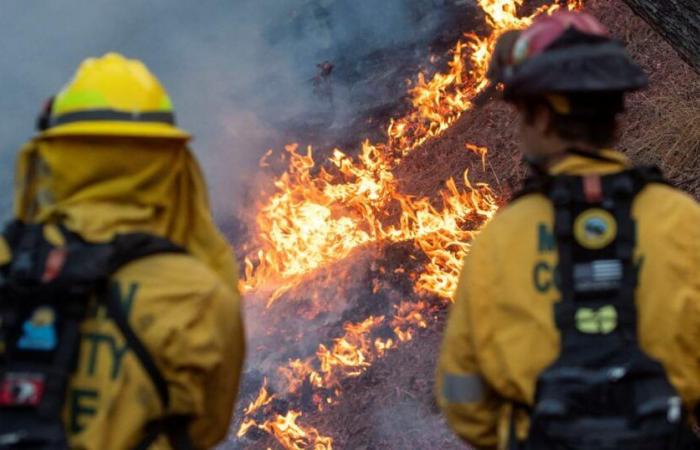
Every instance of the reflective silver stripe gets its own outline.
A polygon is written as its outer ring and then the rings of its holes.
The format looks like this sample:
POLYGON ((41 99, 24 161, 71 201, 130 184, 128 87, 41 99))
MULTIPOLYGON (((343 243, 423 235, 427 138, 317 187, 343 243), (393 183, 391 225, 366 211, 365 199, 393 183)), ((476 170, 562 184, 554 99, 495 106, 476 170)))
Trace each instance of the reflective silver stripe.
POLYGON ((483 380, 479 375, 473 374, 460 375, 452 374, 445 374, 443 377, 443 395, 446 400, 451 403, 472 403, 480 401, 483 397, 485 386, 483 380))

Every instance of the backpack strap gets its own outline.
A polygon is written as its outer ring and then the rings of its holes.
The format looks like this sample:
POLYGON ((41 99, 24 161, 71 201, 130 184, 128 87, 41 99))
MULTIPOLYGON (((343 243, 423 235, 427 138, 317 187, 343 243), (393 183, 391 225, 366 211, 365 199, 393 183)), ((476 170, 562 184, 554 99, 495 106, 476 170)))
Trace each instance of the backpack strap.
POLYGON ((109 316, 114 322, 125 339, 129 347, 134 353, 153 382, 162 404, 164 410, 168 409, 170 405, 170 400, 168 387, 167 383, 149 352, 141 341, 136 335, 130 325, 117 296, 106 294, 105 305, 109 316))
POLYGON ((581 295, 577 292, 574 277, 575 263, 581 255, 580 245, 575 242, 573 230, 575 215, 589 208, 602 208, 611 212, 617 227, 617 235, 606 257, 619 261, 619 266, 622 270, 619 286, 614 297, 610 299, 617 311, 617 319, 623 339, 629 343, 637 341, 637 315, 635 299, 635 290, 638 284, 638 271, 634 261, 634 252, 636 244, 636 224, 632 216, 633 203, 638 194, 650 183, 666 183, 661 172, 656 166, 637 167, 614 174, 602 176, 592 175, 583 177, 561 176, 552 178, 549 196, 555 208, 555 230, 560 260, 560 273, 562 300, 557 316, 557 324, 563 332, 574 329, 577 298, 581 295))
MULTIPOLYGON (((46 224, 27 224, 15 220, 3 230, 3 237, 12 251, 12 260, 0 268, 0 311, 3 321, 0 330, 0 343, 10 343, 0 353, 0 379, 6 374, 27 374, 33 377, 22 382, 40 383, 41 392, 32 408, 26 408, 19 412, 0 409, 0 448, 5 448, 3 442, 25 442, 33 448, 67 448, 61 413, 64 403, 69 376, 75 370, 80 342, 80 326, 86 316, 89 300, 95 294, 98 301, 105 305, 107 312, 151 379, 166 413, 170 405, 168 385, 147 349, 131 327, 118 297, 109 291, 109 278, 122 267, 135 260, 155 254, 170 253, 185 253, 184 249, 163 238, 141 233, 118 235, 109 243, 90 243, 60 225, 55 225, 62 236, 63 242, 59 247, 48 241, 46 224), (30 344, 20 344, 23 324, 31 311, 43 304, 53 309, 60 318, 55 328, 57 335, 39 343, 47 346, 40 355, 28 354, 26 350, 30 344)), ((176 450, 188 450, 193 448, 187 432, 189 417, 164 417, 145 427, 142 446, 147 449, 160 434, 166 434, 176 450)))
MULTIPOLYGON (((103 292, 103 297, 109 317, 113 320, 125 339, 129 347, 137 357, 154 384, 164 410, 168 410, 170 406, 170 398, 168 384, 148 350, 133 330, 117 296, 113 295, 109 292, 103 292)), ((156 254, 173 253, 185 253, 184 249, 163 238, 147 234, 135 233, 116 236, 112 243, 114 252, 110 262, 109 272, 111 276, 122 267, 133 261, 156 254)), ((134 449, 139 450, 146 450, 155 442, 160 435, 165 434, 174 450, 189 450, 194 449, 188 430, 190 418, 185 416, 166 416, 146 425, 144 432, 144 436, 134 449)))
MULTIPOLYGON (((546 171, 544 162, 525 158, 525 161, 530 168, 530 173, 525 179, 521 188, 512 196, 511 201, 515 200, 530 194, 537 193, 548 195, 552 187, 553 180, 558 176, 551 175, 546 171)), ((624 171, 632 176, 638 185, 644 185, 652 183, 671 185, 665 178, 660 168, 654 165, 640 165, 624 171)), ((575 148, 567 149, 567 153, 603 162, 616 163, 618 165, 619 161, 609 158, 602 154, 584 151, 579 150, 575 148)))
POLYGON ((540 194, 547 195, 551 187, 554 177, 545 173, 534 173, 525 178, 523 184, 519 190, 512 195, 511 202, 512 202, 528 195, 537 193, 540 194))
MULTIPOLYGON (((152 380, 165 410, 169 409, 170 401, 168 385, 150 354, 130 325, 117 296, 105 292, 103 297, 108 314, 112 319, 152 380)), ((126 234, 117 236, 113 242, 114 254, 110 261, 109 273, 110 277, 122 267, 133 261, 152 255, 166 253, 183 253, 184 250, 165 239, 145 234, 126 234)))
MULTIPOLYGON (((617 288, 612 296, 606 294, 601 297, 615 308, 621 338, 628 343, 637 343, 637 314, 635 300, 635 290, 638 283, 638 275, 633 258, 636 242, 636 225, 631 213, 632 205, 637 195, 650 181, 646 173, 634 169, 610 175, 601 176, 583 177, 559 176, 554 178, 549 196, 553 204, 555 217, 554 232, 558 247, 561 300, 555 307, 556 324, 562 334, 562 345, 591 350, 591 355, 602 355, 603 349, 598 339, 592 340, 578 331, 576 322, 581 300, 589 295, 579 292, 576 273, 582 253, 591 252, 580 247, 574 235, 575 221, 578 215, 591 208, 601 208, 609 211, 616 223, 617 233, 610 250, 604 256, 596 255, 595 259, 611 261, 609 271, 621 271, 617 288)), ((582 260, 593 263, 592 254, 582 260)))
POLYGON ((632 206, 634 199, 644 185, 635 184, 634 176, 611 177, 609 187, 604 187, 611 191, 613 201, 615 205, 613 212, 618 228, 618 234, 615 245, 616 256, 622 262, 622 280, 615 303, 618 311, 618 320, 624 340, 631 342, 637 342, 637 312, 635 298, 635 290, 638 284, 638 272, 634 262, 634 252, 636 244, 636 224, 631 214, 632 206))
POLYGON ((555 307, 555 317, 557 326, 563 334, 565 330, 569 330, 575 328, 575 314, 576 306, 573 301, 575 293, 574 289, 573 270, 564 269, 573 267, 573 213, 572 209, 574 184, 576 180, 569 177, 557 177, 552 180, 552 186, 548 195, 554 207, 554 234, 556 239, 559 259, 559 275, 560 283, 559 288, 562 299, 555 307))
POLYGON ((155 441, 162 435, 166 435, 171 447, 176 450, 194 450, 195 448, 188 433, 188 429, 191 418, 184 416, 170 416, 159 420, 149 423, 144 430, 144 437, 134 450, 148 450, 155 441))
POLYGON ((559 257, 559 285, 561 300, 555 306, 555 322, 561 336, 561 351, 558 359, 538 377, 534 410, 531 415, 531 433, 527 441, 519 443, 511 427, 511 448, 544 449, 567 448, 577 442, 588 448, 634 448, 698 449, 698 442, 684 424, 680 398, 670 382, 663 366, 644 353, 638 343, 635 295, 639 274, 634 259, 636 240, 636 225, 631 213, 634 199, 650 183, 666 183, 657 168, 635 168, 610 175, 565 176, 546 177, 540 192, 550 199, 554 207, 554 229, 559 257), (598 436, 601 426, 610 432, 598 436))

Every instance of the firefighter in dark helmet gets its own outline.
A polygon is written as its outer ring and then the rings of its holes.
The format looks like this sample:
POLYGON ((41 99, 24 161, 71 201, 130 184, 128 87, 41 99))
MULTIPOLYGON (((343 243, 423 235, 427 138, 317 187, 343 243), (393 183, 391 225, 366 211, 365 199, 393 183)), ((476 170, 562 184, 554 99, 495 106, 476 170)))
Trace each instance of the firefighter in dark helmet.
POLYGON ((190 135, 175 126, 172 103, 159 82, 141 62, 112 53, 82 62, 74 77, 46 108, 39 121, 40 132, 22 148, 18 161, 14 220, 0 241, 0 448, 56 449, 69 448, 97 450, 210 448, 227 436, 244 355, 244 337, 233 253, 211 219, 203 176, 188 146, 190 135))
POLYGON ((650 450, 700 448, 693 432, 700 394, 700 207, 692 198, 666 184, 657 168, 632 166, 623 154, 611 149, 625 93, 645 88, 648 78, 597 20, 584 13, 560 12, 537 20, 528 30, 507 32, 498 43, 489 73, 493 85, 502 84, 504 98, 518 109, 523 153, 533 172, 521 193, 490 222, 476 239, 465 263, 446 328, 437 371, 436 396, 450 426, 463 439, 479 449, 523 449, 650 450))

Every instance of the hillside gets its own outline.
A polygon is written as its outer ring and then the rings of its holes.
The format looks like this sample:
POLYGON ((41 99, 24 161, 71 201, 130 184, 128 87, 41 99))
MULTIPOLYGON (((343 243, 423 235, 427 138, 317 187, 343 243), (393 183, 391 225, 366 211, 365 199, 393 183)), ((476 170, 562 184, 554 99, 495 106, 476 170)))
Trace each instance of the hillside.
MULTIPOLYGON (((446 312, 445 307, 431 312, 432 320, 426 328, 417 330, 413 339, 375 362, 359 376, 341 382, 342 398, 319 412, 310 407, 304 412, 305 421, 333 436, 333 448, 366 450, 375 449, 454 449, 465 447, 447 429, 435 406, 432 394, 433 372, 446 312)), ((619 0, 587 0, 586 9, 601 19, 625 42, 635 59, 640 62, 651 77, 652 88, 631 97, 621 125, 619 146, 634 162, 659 164, 675 184, 700 199, 700 88, 700 76, 686 65, 669 46, 619 0)), ((488 182, 503 203, 516 190, 526 172, 517 149, 513 111, 505 104, 493 102, 484 108, 467 112, 445 133, 409 154, 393 172, 398 179, 403 193, 435 198, 450 177, 460 181, 464 171, 469 168, 471 181, 488 182), (480 158, 464 149, 467 142, 489 148, 487 164, 482 167, 480 158)), ((278 448, 274 440, 267 435, 259 434, 225 448, 278 448)), ((349 271, 361 279, 373 270, 356 263, 349 271)), ((242 405, 251 401, 250 391, 243 390, 249 395, 241 400, 242 405)), ((390 251, 401 251, 391 247, 380 252, 383 258, 390 251)), ((333 336, 333 332, 324 329, 324 337, 333 336)), ((332 278, 335 270, 330 268, 326 278, 332 278)), ((385 313, 375 308, 370 314, 385 313)), ((392 285, 392 289, 402 291, 399 287, 392 285)))
MULTIPOLYGON (((641 63, 651 77, 651 89, 631 97, 620 131, 620 147, 634 162, 659 164, 670 179, 700 200, 700 76, 682 61, 670 46, 620 0, 592 0, 587 3, 587 9, 602 20, 624 40, 635 59, 641 63)), ((368 389, 363 380, 355 380, 355 388, 345 392, 354 400, 325 416, 324 422, 346 425, 335 429, 345 436, 349 445, 339 448, 355 448, 357 442, 369 441, 368 449, 433 449, 463 448, 450 438, 436 412, 432 396, 432 377, 442 324, 442 320, 411 343, 377 364, 366 376, 370 379, 384 380, 368 389), (360 438, 363 429, 376 430, 381 423, 382 438, 372 440, 360 438), (380 412, 374 412, 372 406, 378 402, 382 405, 380 412), (358 416, 351 411, 366 410, 369 414, 358 416), (350 425, 344 420, 348 417, 354 418, 350 425)), ((445 134, 409 156, 396 172, 404 182, 403 189, 417 195, 433 195, 450 176, 458 179, 466 168, 471 168, 472 180, 486 180, 500 193, 507 195, 515 189, 527 171, 521 162, 514 135, 515 118, 509 106, 494 102, 482 110, 467 113, 445 134), (463 149, 466 142, 488 147, 489 155, 486 171, 481 170, 478 159, 463 149)))
MULTIPOLYGON (((634 162, 659 165, 670 179, 697 198, 700 198, 700 97, 700 75, 682 61, 670 46, 620 0, 587 0, 586 9, 606 24, 626 45, 635 60, 641 63, 651 80, 651 89, 630 96, 627 103, 627 111, 622 119, 618 149, 624 151, 634 162)), ((474 160, 464 150, 464 144, 468 142, 489 148, 489 156, 486 176, 498 191, 506 194, 516 187, 526 171, 520 160, 515 137, 515 116, 509 106, 493 101, 482 110, 469 112, 443 136, 426 144, 407 158, 397 172, 411 193, 427 195, 435 192, 448 177, 460 178, 461 173, 468 167, 474 168, 474 160)))

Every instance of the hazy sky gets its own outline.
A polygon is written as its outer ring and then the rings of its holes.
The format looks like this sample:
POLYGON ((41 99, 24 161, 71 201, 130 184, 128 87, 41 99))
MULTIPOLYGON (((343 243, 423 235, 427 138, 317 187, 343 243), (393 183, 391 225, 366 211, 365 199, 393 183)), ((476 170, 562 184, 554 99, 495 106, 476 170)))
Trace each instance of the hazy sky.
POLYGON ((312 0, 208 0, 204 2, 177 0, 1 0, 0 9, 0 113, 0 219, 9 219, 14 158, 18 147, 33 134, 36 115, 45 99, 58 91, 85 57, 100 55, 108 51, 119 51, 130 57, 143 59, 168 89, 174 102, 180 125, 195 135, 193 146, 207 174, 217 215, 223 216, 238 199, 243 174, 252 172, 256 161, 275 140, 276 127, 269 124, 280 118, 292 118, 318 109, 311 100, 310 78, 316 73, 316 64, 342 50, 343 56, 416 38, 417 30, 412 28, 410 16, 418 6, 438 4, 441 0, 312 0), (319 16, 300 29, 288 25, 299 13, 319 16), (333 26, 332 39, 322 27, 329 22, 333 26), (321 14, 313 4, 325 7, 321 14))
POLYGON ((0 135, 2 139, 0 150, 0 217, 7 219, 10 206, 13 163, 16 150, 33 132, 35 117, 44 99, 60 89, 83 58, 114 50, 145 61, 170 92, 176 107, 180 124, 196 136, 193 146, 210 176, 220 176, 214 168, 224 169, 227 164, 233 172, 242 162, 235 145, 235 131, 225 122, 235 109, 233 97, 250 83, 251 70, 241 70, 241 63, 249 65, 259 56, 252 53, 260 35, 248 18, 255 13, 257 2, 252 0, 209 0, 205 2, 162 0, 70 0, 50 1, 28 0, 3 0, 0 6, 0 56, 2 63, 0 74, 0 135))

